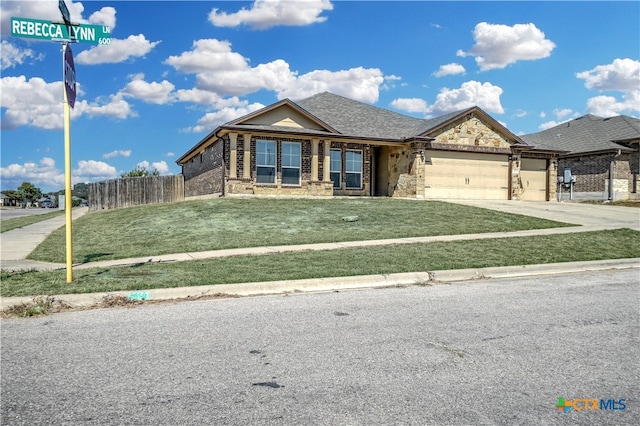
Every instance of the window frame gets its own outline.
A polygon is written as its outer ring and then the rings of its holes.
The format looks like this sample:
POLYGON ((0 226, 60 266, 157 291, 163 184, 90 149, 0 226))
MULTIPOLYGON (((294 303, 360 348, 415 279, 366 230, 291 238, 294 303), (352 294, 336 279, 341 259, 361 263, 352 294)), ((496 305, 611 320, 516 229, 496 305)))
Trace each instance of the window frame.
POLYGON ((281 186, 300 186, 301 184, 302 172, 301 174, 302 152, 302 145, 300 142, 284 141, 281 144, 280 160, 281 162, 281 186), (298 150, 297 157, 298 157, 298 161, 296 166, 288 165, 290 164, 285 165, 285 156, 289 157, 292 154, 288 153, 285 153, 285 146, 296 146, 298 150), (297 183, 285 183, 285 170, 297 170, 297 183))
MULTIPOLYGON (((258 139, 256 142, 256 165, 255 169, 256 177, 256 185, 277 185, 277 168, 278 152, 277 141, 271 140, 262 139, 258 139), (273 154, 273 165, 265 163, 266 164, 261 163, 260 157, 265 154, 269 156, 272 155, 268 152, 268 148, 266 153, 259 153, 258 149, 261 144, 273 145, 275 151, 273 154), (259 173, 259 168, 266 169, 273 169, 273 182, 261 182, 260 180, 261 176, 265 176, 259 173)), ((269 157, 267 157, 267 162, 269 162, 269 157)))
POLYGON ((363 150, 357 150, 349 149, 345 151, 345 159, 344 163, 345 171, 345 189, 363 189, 363 150), (360 156, 359 167, 359 171, 351 171, 347 170, 350 164, 348 156, 349 157, 350 152, 352 154, 357 154, 360 156), (359 175, 359 186, 349 186, 349 175, 359 175))
POLYGON ((330 171, 330 180, 333 181, 333 189, 340 189, 342 184, 342 150, 338 148, 331 148, 330 151, 330 163, 329 167, 330 171), (337 154, 338 166, 338 170, 334 169, 334 160, 332 156, 333 152, 337 154), (337 175, 337 180, 333 179, 334 175, 337 175))

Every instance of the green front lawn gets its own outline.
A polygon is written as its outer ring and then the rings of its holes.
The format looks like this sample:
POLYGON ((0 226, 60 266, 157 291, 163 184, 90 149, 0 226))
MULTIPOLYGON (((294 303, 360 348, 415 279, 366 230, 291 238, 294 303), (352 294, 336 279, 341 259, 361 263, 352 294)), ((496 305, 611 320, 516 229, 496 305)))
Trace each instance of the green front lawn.
MULTIPOLYGON (((415 201, 386 198, 294 199, 218 199, 159 205, 152 205, 89 213, 75 221, 73 229, 74 240, 73 245, 74 263, 83 263, 91 261, 232 248, 348 241, 509 231, 569 226, 558 222, 443 202, 415 201), (358 216, 358 221, 350 222, 341 219, 348 216, 358 216)), ((29 259, 65 263, 65 232, 64 227, 55 232, 30 255, 29 259)))
POLYGON ((102 268, 74 271, 74 283, 66 284, 66 271, 2 273, 1 297, 130 290, 233 283, 409 272, 551 263, 640 257, 639 232, 628 229, 611 230, 545 236, 523 237, 369 247, 309 252, 295 252, 256 256, 240 256, 199 261, 158 264, 144 264, 126 267, 102 268))

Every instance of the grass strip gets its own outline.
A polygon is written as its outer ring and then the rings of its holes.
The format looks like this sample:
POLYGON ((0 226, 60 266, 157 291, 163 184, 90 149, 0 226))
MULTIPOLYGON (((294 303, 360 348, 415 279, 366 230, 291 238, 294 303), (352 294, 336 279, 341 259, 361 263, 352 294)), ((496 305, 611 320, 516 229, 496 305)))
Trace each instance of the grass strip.
POLYGON ((16 229, 53 218, 64 214, 64 210, 59 210, 51 212, 9 219, 3 220, 0 221, 0 233, 3 233, 12 230, 16 229))
MULTIPOLYGON (((93 261, 235 248, 334 242, 509 231, 550 228, 570 225, 553 221, 444 202, 405 200, 386 198, 366 199, 348 198, 327 200, 299 199, 217 199, 135 207, 88 213, 74 222, 73 263, 85 263, 93 261), (356 215, 359 220, 351 222, 342 219, 356 215)), ((61 227, 50 236, 28 257, 33 260, 61 263, 65 263, 65 228, 61 227)))
POLYGON ((245 256, 163 264, 143 264, 127 267, 99 268, 76 271, 72 285, 65 284, 65 271, 2 273, 1 295, 5 297, 128 290, 136 290, 218 284, 361 275, 536 264, 640 257, 639 232, 629 229, 618 229, 556 235, 402 245, 355 248, 314 252, 295 252, 256 256, 245 256))

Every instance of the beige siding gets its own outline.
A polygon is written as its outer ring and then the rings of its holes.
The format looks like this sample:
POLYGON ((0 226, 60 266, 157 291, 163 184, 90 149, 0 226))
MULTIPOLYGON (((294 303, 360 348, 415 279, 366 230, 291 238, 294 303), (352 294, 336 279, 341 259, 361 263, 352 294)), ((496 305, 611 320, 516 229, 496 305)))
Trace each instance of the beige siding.
POLYGON ((431 151, 426 153, 425 176, 425 198, 430 199, 508 199, 508 155, 499 155, 461 152, 431 151))
POLYGON ((520 172, 521 186, 520 193, 518 197, 520 200, 537 201, 547 201, 547 169, 547 159, 535 159, 523 158, 520 172))
POLYGON ((264 125, 268 125, 288 127, 322 130, 322 129, 319 125, 300 113, 287 106, 281 106, 279 108, 269 111, 245 121, 243 124, 264 125))

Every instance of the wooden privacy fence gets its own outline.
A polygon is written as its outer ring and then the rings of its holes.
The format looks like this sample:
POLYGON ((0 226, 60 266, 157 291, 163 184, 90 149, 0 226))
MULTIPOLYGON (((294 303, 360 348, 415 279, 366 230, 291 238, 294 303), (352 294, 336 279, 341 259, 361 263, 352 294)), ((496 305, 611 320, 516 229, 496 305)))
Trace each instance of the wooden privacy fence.
POLYGON ((172 175, 170 176, 155 176, 123 178, 94 183, 89 183, 89 206, 90 210, 112 209, 139 205, 165 203, 184 201, 184 180, 183 175, 172 175))

